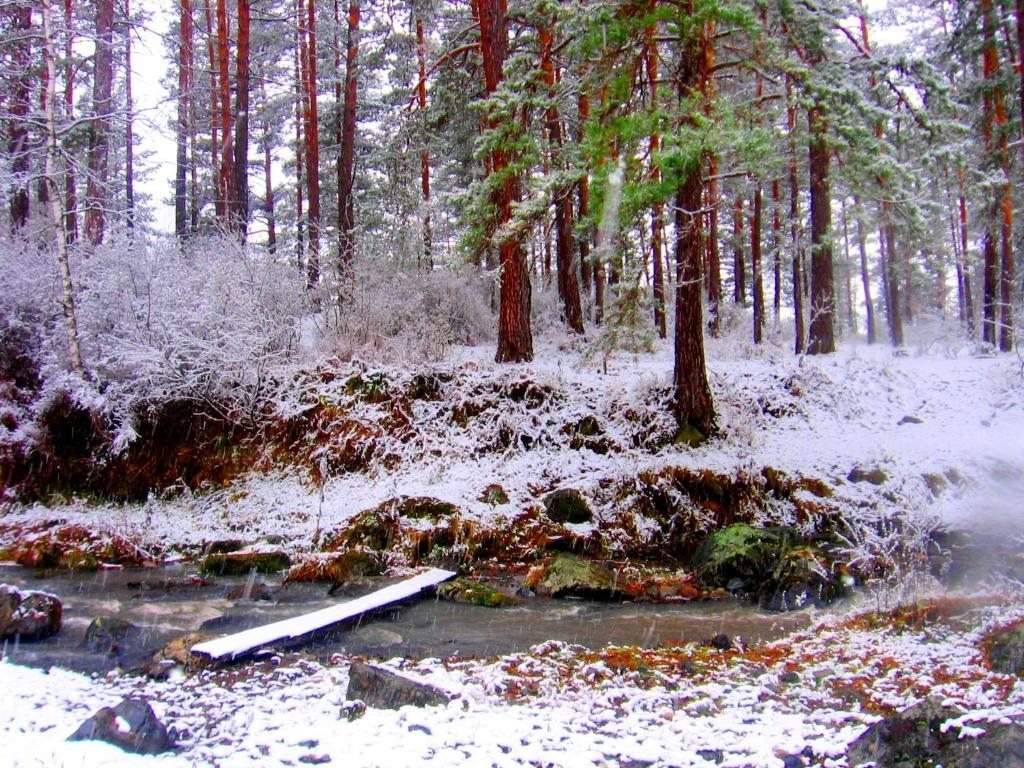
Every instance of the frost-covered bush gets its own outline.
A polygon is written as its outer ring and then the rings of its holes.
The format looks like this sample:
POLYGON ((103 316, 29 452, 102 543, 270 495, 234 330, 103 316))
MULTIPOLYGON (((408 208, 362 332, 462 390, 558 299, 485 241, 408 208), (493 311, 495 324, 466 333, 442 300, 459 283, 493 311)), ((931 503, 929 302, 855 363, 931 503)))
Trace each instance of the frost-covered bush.
POLYGON ((46 403, 62 393, 97 415, 106 415, 119 430, 121 442, 133 437, 133 421, 141 407, 171 400, 195 402, 197 410, 236 422, 254 418, 274 397, 276 371, 293 356, 305 299, 301 273, 270 258, 264 248, 246 248, 231 238, 196 237, 183 246, 171 239, 149 242, 140 237, 132 243, 116 239, 88 254, 76 247, 71 253, 79 334, 88 380, 84 382, 68 374, 67 335, 55 258, 48 248, 15 241, 0 247, 0 324, 5 328, 5 343, 18 344, 22 368, 36 371, 39 379, 33 411, 41 413, 46 403))
POLYGON ((370 361, 393 363, 441 360, 452 344, 475 345, 493 338, 495 321, 488 305, 488 285, 486 280, 470 272, 458 273, 448 271, 420 272, 402 270, 386 264, 363 262, 362 268, 357 269, 354 288, 347 299, 340 304, 328 296, 322 299, 320 319, 329 350, 342 359, 358 358, 370 361))
POLYGON ((297 350, 298 330, 305 303, 302 275, 294 268, 275 261, 262 247, 247 248, 229 237, 196 237, 183 246, 169 240, 131 247, 123 243, 102 248, 80 266, 80 326, 89 362, 101 380, 107 383, 112 405, 127 415, 135 401, 190 400, 209 414, 236 422, 254 419, 274 397, 276 376, 297 350))

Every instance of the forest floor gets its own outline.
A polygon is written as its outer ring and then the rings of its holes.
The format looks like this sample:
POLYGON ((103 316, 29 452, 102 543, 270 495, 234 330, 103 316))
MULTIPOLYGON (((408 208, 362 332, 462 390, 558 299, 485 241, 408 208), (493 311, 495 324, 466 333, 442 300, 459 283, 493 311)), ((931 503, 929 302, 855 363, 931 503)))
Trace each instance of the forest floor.
MULTIPOLYGON (((648 474, 685 470, 738 479, 782 473, 795 488, 785 503, 763 504, 744 518, 758 525, 800 525, 807 509, 840 510, 847 527, 848 559, 885 563, 891 576, 905 577, 907 538, 945 527, 985 533, 1018 551, 1024 482, 1024 380, 1016 357, 976 357, 944 347, 894 356, 890 349, 849 345, 835 357, 794 359, 785 349, 714 349, 709 367, 723 435, 695 448, 671 443, 671 415, 663 408, 672 366, 667 347, 655 355, 583 362, 573 350, 539 349, 537 364, 495 368, 488 349, 467 348, 437 370, 444 384, 438 397, 404 400, 405 429, 392 429, 397 398, 367 395, 366 381, 408 392, 414 372, 372 368, 360 373, 359 398, 351 399, 352 385, 323 380, 296 398, 296 410, 344 395, 369 430, 375 460, 359 471, 327 471, 338 457, 338 443, 312 443, 320 473, 287 466, 237 479, 226 487, 151 496, 145 503, 117 504, 72 500, 3 507, 1 545, 61 522, 127 538, 155 559, 200 553, 212 542, 235 539, 301 556, 365 511, 399 497, 427 497, 454 505, 466 520, 498 529, 560 487, 578 490, 592 507, 592 520, 568 526, 581 541, 598 529, 607 556, 631 552, 621 536, 643 537, 650 526, 626 489, 648 474), (508 503, 494 504, 486 491, 499 484, 508 503)), ((339 720, 350 660, 321 663, 294 654, 165 683, 118 675, 90 678, 55 669, 45 673, 3 662, 0 730, 17 765, 176 764, 253 765, 340 762, 351 765, 609 765, 844 766, 848 744, 880 717, 935 695, 964 711, 964 722, 1024 716, 1024 688, 1018 679, 991 671, 983 647, 991 630, 1024 620, 1018 585, 990 572, 951 595, 936 582, 896 577, 876 586, 863 611, 824 612, 814 627, 769 645, 720 651, 698 644, 678 648, 590 650, 554 642, 499 659, 404 662, 408 672, 441 680, 459 696, 445 708, 370 710, 357 721, 339 720), (104 744, 62 741, 92 711, 132 693, 146 696, 164 721, 178 728, 181 752, 157 758, 131 758, 104 744)), ((701 524, 722 511, 709 502, 692 513, 701 524)))

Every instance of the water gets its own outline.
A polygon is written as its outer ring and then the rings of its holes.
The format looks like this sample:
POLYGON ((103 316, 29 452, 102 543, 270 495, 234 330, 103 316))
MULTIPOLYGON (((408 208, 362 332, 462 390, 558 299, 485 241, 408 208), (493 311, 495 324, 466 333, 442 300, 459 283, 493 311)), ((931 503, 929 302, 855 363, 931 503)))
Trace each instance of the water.
MULTIPOLYGON (((59 635, 33 644, 8 645, 7 652, 14 661, 41 666, 57 664, 85 671, 101 671, 117 666, 130 666, 177 637, 199 630, 215 637, 324 608, 384 586, 389 580, 376 579, 331 597, 325 584, 280 584, 280 580, 264 577, 215 578, 204 585, 190 566, 172 565, 154 569, 101 571, 94 574, 51 572, 39 579, 35 571, 11 565, 0 567, 0 581, 26 589, 44 590, 59 595, 64 605, 64 625, 59 635), (83 647, 87 626, 97 617, 117 617, 143 628, 140 638, 117 657, 90 653, 83 647), (264 595, 271 599, 247 599, 264 595)), ((752 643, 768 641, 809 625, 816 615, 809 611, 775 615, 732 600, 665 605, 590 602, 579 600, 525 599, 517 607, 498 609, 459 604, 426 597, 331 629, 301 646, 314 656, 324 658, 338 652, 387 657, 482 657, 520 651, 547 640, 562 640, 597 649, 609 644, 654 647, 707 640, 719 632, 752 643)))

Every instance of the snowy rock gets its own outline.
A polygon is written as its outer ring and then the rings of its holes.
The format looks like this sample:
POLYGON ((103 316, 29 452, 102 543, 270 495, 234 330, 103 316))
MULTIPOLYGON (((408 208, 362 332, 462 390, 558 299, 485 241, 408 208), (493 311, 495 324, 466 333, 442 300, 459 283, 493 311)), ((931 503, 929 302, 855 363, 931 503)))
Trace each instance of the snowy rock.
POLYGON ((39 640, 55 634, 61 629, 63 605, 56 596, 42 592, 24 592, 8 585, 0 585, 0 638, 11 638, 18 637, 22 640, 39 640))
POLYGON ((147 702, 141 699, 127 698, 112 708, 104 707, 87 720, 69 737, 68 741, 91 740, 101 740, 114 745, 125 751, 140 754, 159 754, 173 749, 173 740, 164 725, 156 716, 147 702))
POLYGON ((346 696, 350 701, 361 700, 368 706, 385 709, 397 709, 403 706, 411 705, 420 707, 425 706, 443 705, 455 698, 454 694, 434 686, 381 667, 360 662, 354 662, 349 670, 349 684, 346 696))
POLYGON ((867 482, 873 485, 882 485, 888 481, 888 476, 880 467, 874 467, 869 469, 859 466, 852 469, 847 476, 848 480, 853 483, 867 482))
POLYGON ((965 725, 956 724, 962 713, 955 709, 943 706, 936 700, 928 700, 872 725, 849 748, 847 758, 851 767, 872 764, 877 768, 901 768, 920 765, 941 765, 947 768, 1024 768, 1024 725, 1019 722, 971 722, 965 725))
POLYGON ((577 524, 590 522, 593 518, 593 514, 581 493, 577 490, 569 488, 562 488, 556 490, 544 498, 544 505, 546 514, 553 522, 577 524))

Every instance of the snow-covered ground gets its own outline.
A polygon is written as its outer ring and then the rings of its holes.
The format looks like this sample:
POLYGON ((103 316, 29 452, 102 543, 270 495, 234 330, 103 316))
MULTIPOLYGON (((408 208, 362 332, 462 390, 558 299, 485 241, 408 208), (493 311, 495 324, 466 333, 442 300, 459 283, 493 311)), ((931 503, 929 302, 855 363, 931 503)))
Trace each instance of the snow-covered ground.
POLYGON ((448 706, 369 711, 351 722, 341 712, 347 686, 347 659, 326 666, 292 657, 244 669, 202 673, 183 681, 155 682, 129 677, 90 679, 55 668, 48 673, 0 663, 0 728, 5 746, 4 764, 22 766, 241 766, 292 765, 327 760, 345 766, 734 766, 782 767, 786 757, 803 756, 794 765, 846 766, 846 746, 883 712, 902 708, 931 696, 964 710, 962 721, 984 728, 984 721, 1024 715, 1024 686, 1020 679, 992 673, 982 664, 979 646, 986 629, 1024 618, 1024 605, 978 596, 946 616, 920 623, 873 624, 834 618, 780 642, 741 653, 694 647, 648 651, 610 648, 596 652, 554 642, 492 661, 426 661, 405 665, 407 674, 421 675, 459 693, 448 706), (64 742, 90 713, 130 695, 147 699, 164 722, 179 732, 179 752, 156 757, 131 756, 100 742, 64 742))
MULTIPOLYGON (((724 358, 733 348, 717 351, 711 343, 709 369, 724 436, 697 448, 669 446, 656 451, 631 446, 644 432, 671 429, 671 416, 660 406, 671 380, 671 348, 665 344, 653 355, 614 358, 603 372, 601 361, 586 361, 574 350, 541 349, 534 364, 494 366, 490 347, 463 348, 441 370, 456 376, 443 402, 414 401, 412 430, 391 440, 385 433, 382 450, 398 459, 393 469, 378 466, 369 473, 336 473, 320 487, 292 472, 261 474, 228 488, 195 495, 188 492, 139 504, 99 507, 74 501, 55 507, 8 505, 3 520, 8 523, 56 518, 123 533, 162 552, 228 538, 283 540, 289 549, 309 549, 316 533, 336 530, 356 514, 398 495, 433 497, 456 504, 464 514, 484 520, 523 509, 536 502, 539 490, 568 485, 593 496, 601 517, 600 485, 630 479, 645 470, 674 466, 714 470, 733 477, 771 467, 791 475, 825 480, 850 509, 873 515, 896 498, 902 514, 943 517, 954 522, 985 518, 1019 527, 1023 511, 1013 502, 1024 488, 1024 375, 1017 357, 972 357, 964 351, 919 352, 895 357, 890 347, 849 344, 833 356, 794 358, 788 349, 764 349, 724 358), (540 408, 504 401, 460 427, 451 422, 451 409, 491 387, 525 379, 559 393, 540 408), (566 448, 556 432, 586 414, 594 414, 616 448, 605 454, 566 448), (888 479, 882 487, 846 480, 853 468, 881 468, 888 479), (511 504, 493 507, 480 499, 491 483, 501 484, 511 504), (513 435, 511 448, 495 445, 501 435, 513 435), (516 447, 524 436, 534 443, 528 451, 516 447), (651 422, 638 427, 638 414, 651 422)), ((374 404, 361 404, 363 418, 371 425, 383 418, 374 404)), ((381 369, 392 380, 410 372, 381 369)))
MULTIPOLYGON (((91 679, 56 669, 47 673, 0 663, 0 732, 7 748, 1 762, 13 765, 291 765, 329 758, 346 766, 464 765, 468 766, 543 765, 782 766, 784 757, 803 753, 804 764, 844 766, 846 745, 883 711, 936 695, 982 718, 1024 714, 1024 690, 1019 679, 994 674, 981 662, 980 641, 988 628, 1024 618, 1024 602, 1011 595, 997 600, 975 596, 962 611, 967 619, 910 626, 872 625, 839 617, 769 647, 723 654, 706 650, 595 652, 554 644, 492 661, 421 662, 414 667, 445 677, 462 695, 446 707, 376 711, 352 722, 340 717, 349 662, 326 666, 286 656, 281 663, 197 675, 183 681, 155 682, 125 677, 91 679), (131 757, 100 743, 63 741, 90 713, 131 693, 147 697, 160 717, 181 732, 181 752, 156 758, 131 757)), ((399 494, 434 496, 481 518, 500 513, 478 499, 491 482, 503 485, 515 509, 536 500, 536 489, 564 485, 592 492, 604 481, 666 466, 709 468, 732 474, 770 468, 828 482, 854 515, 876 513, 880 504, 903 514, 1018 532, 1024 515, 1024 379, 1016 357, 978 357, 942 351, 895 357, 890 348, 850 345, 834 357, 794 359, 787 350, 766 350, 727 360, 711 346, 709 370, 725 436, 698 448, 628 449, 605 454, 540 445, 532 450, 478 450, 482 433, 434 423, 425 411, 395 470, 336 476, 317 488, 288 473, 255 477, 232 489, 126 506, 7 507, 4 524, 56 518, 124 532, 163 551, 241 535, 256 542, 276 535, 292 549, 308 548, 316 530, 335 530, 355 514, 399 494), (853 467, 881 468, 888 478, 882 487, 846 480, 853 467)), ((672 372, 668 348, 651 357, 584 363, 571 351, 541 350, 536 364, 493 368, 489 349, 463 349, 449 369, 461 372, 460 383, 527 378, 566 394, 558 409, 597 413, 612 440, 630 434, 629 411, 666 385, 672 372)), ((498 417, 509 429, 540 436, 547 425, 530 412, 510 407, 498 417)))

